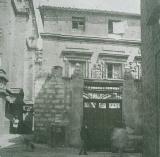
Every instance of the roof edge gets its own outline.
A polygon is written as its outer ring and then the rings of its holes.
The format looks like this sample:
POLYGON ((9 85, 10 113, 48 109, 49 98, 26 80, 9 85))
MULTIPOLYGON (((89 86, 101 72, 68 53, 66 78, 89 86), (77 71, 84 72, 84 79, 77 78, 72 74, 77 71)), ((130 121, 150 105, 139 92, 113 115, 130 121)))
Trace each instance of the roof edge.
POLYGON ((58 9, 72 11, 79 11, 90 12, 94 13, 92 12, 97 13, 107 13, 108 14, 117 15, 117 14, 121 16, 130 16, 138 18, 142 17, 141 16, 140 12, 139 14, 137 13, 132 13, 126 12, 114 11, 100 10, 96 9, 98 10, 92 9, 82 9, 78 8, 64 7, 59 7, 53 6, 43 5, 38 7, 40 8, 38 9, 46 9, 44 8, 51 9, 58 9))

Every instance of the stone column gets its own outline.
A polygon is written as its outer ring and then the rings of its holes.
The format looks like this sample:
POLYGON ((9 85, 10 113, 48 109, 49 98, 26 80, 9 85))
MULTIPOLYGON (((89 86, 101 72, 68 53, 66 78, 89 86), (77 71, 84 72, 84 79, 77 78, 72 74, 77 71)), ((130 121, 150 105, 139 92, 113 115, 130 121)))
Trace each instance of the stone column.
POLYGON ((70 139, 69 141, 70 145, 75 146, 75 147, 80 145, 81 141, 80 136, 80 131, 83 115, 83 87, 84 81, 81 73, 78 67, 78 65, 75 66, 77 66, 74 73, 72 77, 71 84, 72 96, 71 101, 71 105, 70 122, 70 139))
POLYGON ((6 72, 2 69, 0 69, 0 135, 3 134, 8 134, 9 132, 9 128, 10 124, 9 121, 5 116, 5 112, 6 96, 6 85, 8 81, 6 77, 6 72))
POLYGON ((123 118, 127 127, 133 128, 139 130, 141 126, 141 117, 140 112, 141 100, 141 92, 136 88, 135 83, 136 83, 132 74, 132 72, 130 68, 126 68, 125 71, 124 83, 123 88, 123 118))

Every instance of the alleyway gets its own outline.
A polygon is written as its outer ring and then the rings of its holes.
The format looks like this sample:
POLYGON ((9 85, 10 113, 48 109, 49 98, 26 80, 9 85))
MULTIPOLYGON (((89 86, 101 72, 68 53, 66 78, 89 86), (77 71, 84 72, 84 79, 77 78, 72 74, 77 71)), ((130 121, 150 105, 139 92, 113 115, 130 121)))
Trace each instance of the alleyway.
MULTIPOLYGON (((19 135, 2 135, 4 136, 0 136, 0 148, 1 146, 0 153, 0 157, 77 157, 79 156, 78 153, 79 150, 74 148, 53 148, 49 147, 46 145, 39 144, 35 144, 35 150, 33 151, 27 150, 26 147, 23 142, 23 137, 19 135)), ((88 157, 118 157, 118 154, 114 153, 104 152, 88 152, 88 157)), ((141 155, 139 154, 126 154, 128 153, 124 154, 124 157, 141 157, 141 155)), ((82 157, 86 155, 81 155, 82 157)))

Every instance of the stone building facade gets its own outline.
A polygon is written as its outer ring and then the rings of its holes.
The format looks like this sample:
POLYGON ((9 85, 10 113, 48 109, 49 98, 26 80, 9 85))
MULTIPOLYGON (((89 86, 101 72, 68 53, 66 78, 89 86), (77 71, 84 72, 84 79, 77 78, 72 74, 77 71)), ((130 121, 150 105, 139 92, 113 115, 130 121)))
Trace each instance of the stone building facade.
MULTIPOLYGON (((0 67, 6 76, 5 77, 9 80, 6 86, 5 90, 5 101, 3 108, 3 116, 5 113, 5 109, 7 109, 6 113, 7 118, 12 119, 14 115, 11 115, 7 112, 12 108, 9 108, 10 105, 4 105, 6 104, 12 104, 17 99, 17 95, 19 95, 22 90, 26 93, 24 97, 25 104, 28 105, 33 104, 33 89, 34 65, 36 56, 35 54, 41 50, 40 46, 37 46, 39 35, 38 37, 38 32, 36 19, 36 15, 34 9, 34 4, 32 1, 16 0, 11 0, 7 1, 3 0, 0 3, 0 21, 1 19, 0 28, 0 67)), ((24 102, 17 107, 18 110, 23 107, 24 102)), ((22 119, 22 110, 21 113, 18 119, 22 119)), ((8 127, 10 126, 8 121, 8 127)), ((17 112, 15 110, 15 115, 17 112)), ((4 133, 7 133, 5 130, 4 133)), ((9 128, 8 128, 8 132, 9 132, 9 128)))
MULTIPOLYGON (((140 15, 135 13, 110 12, 102 10, 94 10, 93 8, 83 9, 68 8, 63 5, 59 7, 53 2, 52 4, 42 3, 39 8, 42 19, 43 27, 43 32, 40 33, 43 43, 42 59, 37 72, 37 77, 35 80, 35 130, 42 135, 46 130, 47 126, 56 125, 61 125, 66 127, 66 131, 72 135, 67 135, 66 139, 68 144, 74 145, 79 145, 80 141, 79 133, 82 120, 87 119, 89 125, 92 123, 99 123, 98 121, 93 122, 85 115, 90 113, 90 110, 86 109, 90 103, 93 105, 99 103, 104 106, 103 99, 106 97, 110 99, 108 103, 111 105, 116 105, 120 102, 122 101, 122 121, 126 122, 128 127, 135 129, 140 124, 139 105, 141 105, 140 98, 141 89, 135 87, 135 80, 141 80, 141 54, 140 50, 141 40, 140 19, 140 15), (74 72, 76 69, 76 65, 79 65, 82 77, 81 79, 83 86, 78 88, 81 92, 73 92, 74 88, 76 91, 76 83, 73 87, 74 77, 74 72), (58 82, 54 81, 54 78, 51 72, 54 66, 62 66, 62 72, 58 82), (126 67, 129 67, 132 71, 133 76, 130 80, 130 84, 124 81, 124 75, 126 67), (115 93, 104 94, 102 87, 103 85, 107 93, 111 88, 115 93), (98 96, 93 92, 97 90, 103 91, 98 96), (123 87, 127 89, 123 92, 117 91, 123 87), (77 102, 80 108, 76 110, 77 102), (72 101, 74 96, 76 97, 76 101, 72 101), (88 102, 93 100, 98 102, 88 102), (130 93, 130 97, 128 97, 128 92, 130 93), (50 81, 47 83, 48 77, 50 81), (102 96, 100 101, 98 100, 102 96), (44 107, 46 111, 44 113, 44 107), (137 95, 140 96, 138 99, 137 95), (53 110, 52 113, 49 111, 53 110)), ((110 119, 114 120, 115 116, 111 116, 110 119)))
POLYGON ((159 70, 160 72, 159 65, 159 49, 160 51, 159 42, 159 4, 160 4, 158 0, 151 1, 147 0, 142 0, 141 10, 142 14, 142 55, 143 61, 142 59, 143 75, 143 95, 144 99, 143 106, 145 111, 143 116, 144 120, 143 121, 144 127, 143 125, 144 131, 144 155, 145 157, 150 156, 158 156, 160 155, 159 150, 160 152, 159 143, 159 70))
MULTIPOLYGON (((104 116, 113 112, 113 116, 115 109, 119 110, 115 117, 110 115, 109 127, 111 128, 125 121, 128 126, 135 129, 135 126, 130 126, 131 121, 138 125, 137 115, 138 114, 137 107, 140 101, 135 101, 131 104, 127 104, 136 96, 131 90, 136 80, 140 80, 141 76, 141 54, 140 50, 141 42, 140 16, 139 12, 108 11, 107 8, 103 9, 77 7, 57 6, 56 3, 37 3, 37 0, 30 1, 28 0, 11 0, 0 4, 5 8, 0 15, 0 19, 4 19, 2 15, 7 14, 4 24, 0 25, 2 36, 1 44, 2 64, 8 76, 8 88, 12 93, 14 88, 23 89, 24 93, 24 103, 32 104, 35 112, 33 127, 38 141, 44 136, 44 142, 50 139, 54 139, 54 137, 48 137, 47 132, 53 130, 57 127, 62 130, 65 129, 65 134, 58 135, 65 138, 64 143, 75 146, 80 144, 80 139, 79 134, 81 125, 83 120, 87 120, 92 128, 91 122, 95 124, 104 131, 103 125, 99 125, 101 120, 105 123, 101 116, 102 109, 106 109, 104 116), (127 67, 132 71, 133 76, 127 84, 124 79, 124 74, 127 67), (97 115, 92 113, 92 108, 96 109, 99 116, 98 121, 92 121, 86 114, 91 113, 94 120, 97 115), (130 97, 127 99, 127 92, 130 92, 130 97), (133 107, 129 113, 130 105, 133 107), (121 122, 117 122, 119 117, 121 122), (112 119, 115 123, 111 123, 112 119), (129 89, 122 90, 129 87, 129 89), (125 119, 128 119, 127 123, 125 119)), ((137 95, 139 91, 135 88, 137 95)), ((52 133, 48 136, 54 136, 52 133)))

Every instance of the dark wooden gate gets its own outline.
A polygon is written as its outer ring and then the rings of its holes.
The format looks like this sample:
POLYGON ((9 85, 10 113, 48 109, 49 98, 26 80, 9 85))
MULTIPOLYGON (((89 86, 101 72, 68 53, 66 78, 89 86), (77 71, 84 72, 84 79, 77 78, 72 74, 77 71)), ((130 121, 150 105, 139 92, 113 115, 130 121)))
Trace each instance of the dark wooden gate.
POLYGON ((88 87, 84 89, 84 97, 83 106, 84 104, 83 111, 83 120, 87 123, 89 130, 89 136, 88 147, 89 149, 93 149, 97 151, 110 151, 111 149, 111 138, 112 132, 115 127, 121 127, 122 121, 122 99, 120 95, 121 94, 120 89, 119 87, 111 87, 107 88, 101 87, 96 87, 90 86, 88 89, 88 87), (109 89, 111 93, 109 93, 108 89, 109 89), (115 95, 116 91, 117 91, 116 97, 115 95), (116 90, 112 90, 115 88, 116 90))

